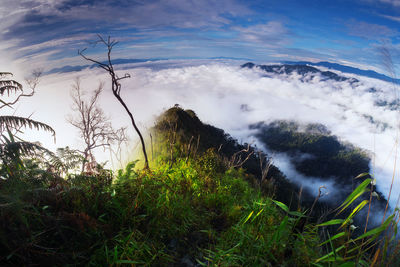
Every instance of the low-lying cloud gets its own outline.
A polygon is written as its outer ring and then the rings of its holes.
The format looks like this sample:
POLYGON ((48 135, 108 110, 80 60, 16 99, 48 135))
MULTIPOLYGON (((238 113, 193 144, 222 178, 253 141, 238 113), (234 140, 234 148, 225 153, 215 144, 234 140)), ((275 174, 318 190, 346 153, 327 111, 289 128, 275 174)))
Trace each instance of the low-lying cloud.
MULTIPOLYGON (((133 78, 123 81, 123 96, 129 104, 142 128, 151 127, 155 117, 167 108, 179 103, 184 109, 193 109, 204 122, 220 127, 240 141, 246 142, 257 141, 247 126, 261 121, 270 122, 276 120, 293 120, 303 123, 321 123, 341 139, 369 151, 372 158, 372 173, 377 179, 377 188, 387 197, 392 177, 395 156, 399 113, 390 106, 376 103, 392 102, 396 100, 395 88, 390 84, 379 80, 351 75, 360 82, 338 81, 328 80, 318 75, 304 77, 295 73, 288 75, 268 75, 259 69, 241 69, 238 62, 233 63, 194 61, 163 61, 161 68, 158 62, 141 63, 137 65, 119 66, 125 68, 121 73, 129 72, 133 78)), ((65 125, 65 116, 69 111, 68 92, 74 77, 81 76, 83 84, 87 89, 94 88, 99 79, 108 82, 108 77, 98 69, 87 69, 78 73, 54 74, 45 77, 42 88, 26 108, 29 110, 36 109, 35 118, 44 120, 55 127, 58 132, 58 139, 62 142, 57 146, 63 146, 74 142, 74 132, 65 125)), ((102 106, 111 116, 116 127, 129 124, 128 118, 108 90, 107 83, 102 98, 102 106)), ((400 189, 396 170, 395 184, 392 193, 391 204, 395 205, 400 189)))

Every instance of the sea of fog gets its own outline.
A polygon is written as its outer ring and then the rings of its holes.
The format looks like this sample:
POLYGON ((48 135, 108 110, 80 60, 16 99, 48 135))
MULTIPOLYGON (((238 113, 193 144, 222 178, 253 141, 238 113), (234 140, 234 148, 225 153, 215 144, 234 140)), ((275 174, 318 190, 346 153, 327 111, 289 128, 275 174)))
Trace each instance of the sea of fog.
MULTIPOLYGON (((120 76, 129 72, 132 78, 122 81, 122 95, 132 110, 141 129, 152 127, 155 117, 166 109, 177 104, 186 109, 193 109, 202 121, 223 129, 241 142, 252 142, 262 147, 248 127, 250 124, 262 121, 269 122, 276 120, 293 120, 303 123, 322 123, 343 141, 349 142, 368 151, 373 159, 371 165, 373 175, 377 178, 377 188, 387 197, 394 171, 395 181, 390 204, 395 205, 400 191, 398 168, 394 168, 399 113, 388 106, 377 105, 377 103, 392 102, 397 100, 397 88, 389 83, 374 79, 337 72, 339 75, 358 78, 359 82, 339 81, 327 80, 317 75, 304 77, 297 74, 285 75, 269 75, 258 69, 240 69, 241 62, 235 61, 176 60, 166 61, 122 65, 118 66, 120 76)), ((99 82, 106 81, 106 86, 101 99, 101 105, 112 120, 115 127, 129 125, 129 118, 113 97, 109 87, 109 77, 99 69, 87 69, 78 72, 62 73, 44 76, 35 96, 20 103, 15 113, 19 115, 29 115, 33 112, 32 118, 43 121, 54 127, 57 133, 57 143, 53 143, 52 138, 44 133, 29 132, 31 140, 38 140, 51 149, 64 146, 77 147, 81 146, 76 130, 66 122, 65 117, 72 112, 69 92, 76 76, 82 79, 82 87, 89 91, 94 90, 99 82)), ((276 154, 273 161, 292 180, 298 182, 304 180, 285 159, 285 155, 276 154)), ((319 186, 325 185, 334 196, 334 183, 322 181, 315 177, 304 185, 317 194, 319 186)), ((134 145, 136 141, 133 129, 129 128, 134 145)), ((104 155, 99 157, 99 161, 107 159, 104 155)))

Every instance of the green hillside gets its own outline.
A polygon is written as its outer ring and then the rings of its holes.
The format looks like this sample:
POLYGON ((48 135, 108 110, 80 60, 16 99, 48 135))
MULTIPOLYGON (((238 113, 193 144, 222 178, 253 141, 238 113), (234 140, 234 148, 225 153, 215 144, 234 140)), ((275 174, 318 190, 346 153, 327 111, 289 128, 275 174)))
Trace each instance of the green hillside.
POLYGON ((308 206, 300 203, 297 187, 288 181, 276 167, 272 166, 263 179, 259 161, 265 156, 249 146, 239 144, 221 130, 201 122, 193 112, 173 107, 160 116, 152 133, 150 170, 142 170, 136 167, 137 160, 116 173, 99 168, 92 174, 86 173, 61 175, 40 158, 26 155, 14 166, 12 180, 5 164, 1 164, 0 175, 4 178, 0 180, 0 265, 5 266, 356 266, 367 266, 374 262, 391 263, 395 260, 382 252, 379 246, 380 235, 392 225, 393 215, 381 226, 357 237, 353 235, 352 218, 369 203, 364 201, 354 208, 351 204, 360 196, 367 193, 372 180, 367 177, 340 208, 354 210, 348 217, 324 222, 314 217, 309 217, 317 201, 308 206))

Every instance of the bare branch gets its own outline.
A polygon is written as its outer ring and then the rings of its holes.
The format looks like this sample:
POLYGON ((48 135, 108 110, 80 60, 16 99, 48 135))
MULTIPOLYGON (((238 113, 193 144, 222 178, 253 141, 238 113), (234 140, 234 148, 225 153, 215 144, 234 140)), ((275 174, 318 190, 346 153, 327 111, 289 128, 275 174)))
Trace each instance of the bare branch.
POLYGON ((148 158, 143 137, 138 127, 137 126, 132 113, 120 95, 121 91, 121 85, 119 81, 123 79, 130 78, 130 74, 126 74, 122 77, 120 77, 115 73, 111 58, 111 53, 113 48, 118 42, 111 39, 109 35, 106 41, 101 35, 98 35, 99 40, 95 43, 101 43, 105 45, 107 49, 107 64, 101 62, 97 60, 87 57, 84 53, 86 49, 77 52, 86 60, 93 63, 107 71, 111 78, 111 89, 115 97, 123 107, 128 114, 130 118, 132 124, 139 137, 142 146, 142 150, 144 155, 145 160, 145 164, 144 168, 147 169, 149 168, 148 158))
MULTIPOLYGON (((39 83, 40 78, 42 74, 42 70, 41 69, 37 69, 32 72, 32 77, 24 79, 28 85, 30 89, 30 92, 26 93, 23 88, 21 84, 13 80, 1 80, 0 83, 0 95, 3 95, 6 91, 8 96, 10 95, 10 92, 16 92, 14 93, 20 92, 16 97, 14 100, 7 101, 5 100, 1 100, 0 103, 3 105, 0 105, 0 109, 6 107, 6 106, 12 108, 12 106, 16 104, 21 98, 26 97, 30 97, 34 95, 35 91, 36 88, 39 83)), ((12 76, 12 74, 8 73, 0 73, 0 78, 8 76, 12 76)))
POLYGON ((248 144, 247 148, 241 150, 233 154, 229 163, 229 167, 237 168, 242 166, 254 153, 254 150, 251 150, 250 144, 248 144), (244 159, 242 159, 242 154, 243 154, 247 157, 244 159))
POLYGON ((94 161, 93 150, 100 147, 109 147, 119 138, 118 131, 115 131, 112 126, 109 118, 105 115, 103 110, 98 105, 99 98, 104 86, 104 82, 100 82, 96 90, 95 89, 89 99, 85 99, 86 92, 81 89, 80 79, 78 77, 72 87, 71 94, 73 102, 71 109, 75 112, 76 116, 70 115, 67 117, 67 121, 76 128, 77 128, 85 144, 85 148, 83 151, 84 161, 82 165, 82 171, 83 171, 91 166, 95 166, 94 161))

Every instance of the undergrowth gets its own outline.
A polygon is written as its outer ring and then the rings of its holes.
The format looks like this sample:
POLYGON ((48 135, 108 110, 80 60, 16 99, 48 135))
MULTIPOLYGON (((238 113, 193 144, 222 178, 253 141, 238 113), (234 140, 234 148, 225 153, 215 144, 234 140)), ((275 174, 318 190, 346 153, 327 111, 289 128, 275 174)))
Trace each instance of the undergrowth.
POLYGON ((94 176, 82 175, 70 175, 66 180, 37 170, 37 176, 29 176, 22 171, 18 179, 1 180, 0 186, 1 246, 1 265, 26 265, 55 266, 64 265, 115 266, 128 263, 151 266, 157 265, 166 266, 187 264, 231 266, 235 265, 274 264, 303 265, 309 263, 317 255, 311 243, 317 244, 315 233, 305 240, 293 230, 302 214, 285 215, 270 198, 262 196, 261 191, 249 185, 244 169, 219 169, 221 162, 217 154, 211 150, 196 159, 176 159, 174 163, 162 160, 149 171, 135 170, 135 162, 130 163, 116 175, 113 183, 106 172, 94 176))
MULTIPOLYGON (((337 216, 347 210, 346 218, 336 218, 316 224, 318 220, 309 216, 311 212, 307 207, 293 210, 283 203, 274 199, 273 195, 242 168, 234 166, 214 148, 201 151, 196 144, 180 143, 178 139, 159 138, 151 164, 151 170, 136 167, 137 161, 132 162, 116 173, 101 169, 94 173, 71 174, 61 177, 52 170, 43 168, 43 162, 37 159, 25 159, 15 168, 13 177, 8 177, 5 166, 0 167, 0 232, 0 265, 5 266, 233 266, 360 266, 396 264, 397 246, 395 238, 397 231, 396 219, 398 214, 392 214, 379 226, 357 235, 352 220, 371 200, 360 200, 363 194, 372 194, 374 181, 369 175, 361 175, 358 179, 364 179, 335 212, 337 216)), ((274 183, 267 179, 266 183, 274 183)))

